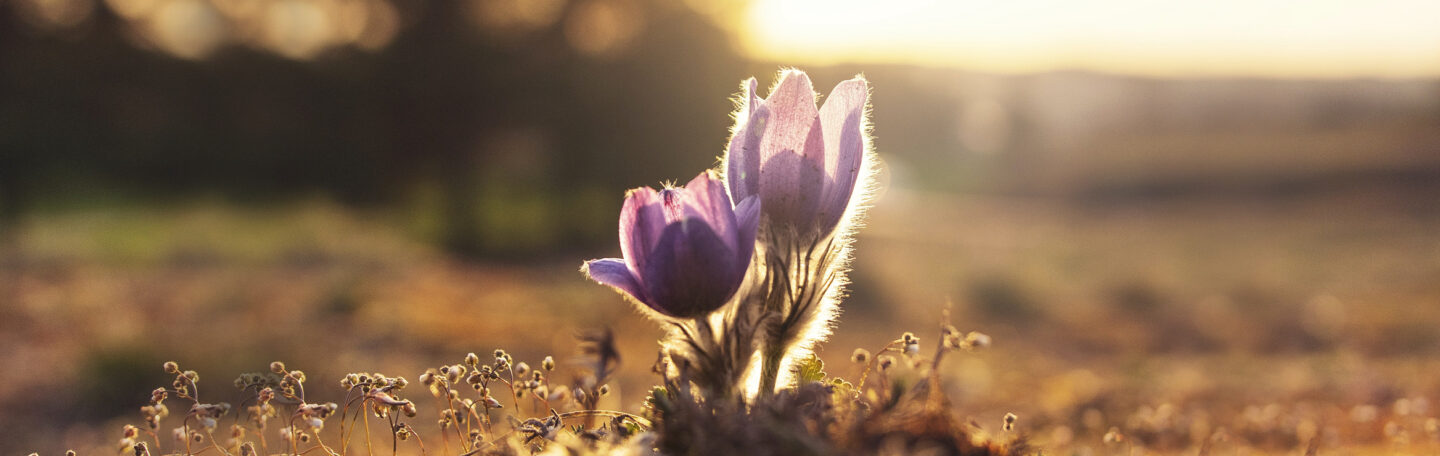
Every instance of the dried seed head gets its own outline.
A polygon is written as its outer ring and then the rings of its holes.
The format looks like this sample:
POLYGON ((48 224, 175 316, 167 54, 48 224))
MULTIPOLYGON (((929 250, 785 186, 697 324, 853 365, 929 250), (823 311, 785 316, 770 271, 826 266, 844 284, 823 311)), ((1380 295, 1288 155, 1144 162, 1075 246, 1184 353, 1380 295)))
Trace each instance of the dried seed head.
POLYGON ((284 373, 286 369, 284 363, 280 361, 275 361, 270 364, 270 368, 271 372, 278 374, 284 373))
POLYGON ((1005 431, 1012 431, 1018 418, 1014 413, 1007 413, 1004 417, 1004 427, 1003 427, 1005 431))
POLYGON ((1124 435, 1120 431, 1118 427, 1111 427, 1103 437, 1103 441, 1107 444, 1115 444, 1124 441, 1124 435))
POLYGON ((542 363, 542 368, 546 371, 553 371, 556 366, 555 362, 552 356, 546 356, 542 363))
POLYGON ((569 388, 564 385, 558 385, 552 389, 547 397, 548 401, 557 402, 567 398, 569 393, 569 388))
POLYGON ((869 351, 862 348, 857 348, 852 354, 851 360, 852 362, 861 364, 868 363, 871 358, 871 354, 869 351))
POLYGON ((530 371, 530 367, 525 362, 515 363, 513 370, 517 376, 523 376, 527 375, 530 371))
POLYGON ((163 365, 164 372, 171 374, 177 374, 181 371, 179 371, 178 363, 172 361, 166 361, 163 365))
POLYGON ((965 336, 964 344, 973 349, 981 349, 988 348, 991 344, 991 338, 987 335, 976 331, 972 331, 965 336))
POLYGON ((465 356, 465 364, 473 366, 478 365, 480 360, 478 356, 475 353, 471 352, 465 356))
POLYGON ((878 366, 882 371, 887 370, 894 365, 894 358, 890 356, 886 355, 882 355, 877 358, 877 362, 878 366))
POLYGON ((902 336, 902 340, 904 344, 908 345, 915 341, 916 339, 915 335, 911 332, 905 332, 902 336))

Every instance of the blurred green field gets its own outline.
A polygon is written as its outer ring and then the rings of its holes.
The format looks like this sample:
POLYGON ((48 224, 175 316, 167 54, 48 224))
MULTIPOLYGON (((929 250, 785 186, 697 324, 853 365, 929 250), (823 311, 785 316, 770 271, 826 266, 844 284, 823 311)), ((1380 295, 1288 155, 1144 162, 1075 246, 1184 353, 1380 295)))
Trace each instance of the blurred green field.
MULTIPOLYGON (((894 188, 881 195, 859 240, 851 298, 823 355, 831 375, 857 376, 847 357, 855 347, 877 348, 907 330, 932 339, 940 312, 949 304, 956 326, 993 335, 993 350, 951 358, 945 373, 958 410, 996 433, 1006 412, 1020 415, 1020 428, 1050 454, 1194 454, 1207 439, 1214 454, 1297 454, 1317 434, 1324 454, 1431 454, 1440 449, 1433 421, 1440 401, 1440 305, 1440 214, 1430 203, 1380 194, 1249 201, 1190 199, 1089 205, 1044 198, 958 196, 894 188), (1127 437, 1120 444, 1102 442, 1112 426, 1127 437)), ((427 367, 455 362, 466 353, 504 348, 533 365, 546 355, 571 360, 577 331, 604 326, 616 329, 625 363, 604 406, 635 412, 654 378, 649 372, 660 331, 609 290, 587 282, 576 270, 581 260, 614 252, 583 252, 522 262, 463 262, 437 252, 401 214, 350 209, 318 199, 260 208, 215 202, 58 211, 31 216, 17 232, 0 270, 0 291, 13 306, 0 307, 0 359, 12 369, 0 370, 0 440, 27 451, 106 454, 123 423, 137 423, 149 390, 168 383, 160 362, 171 359, 202 373, 202 389, 213 401, 234 393, 230 380, 279 359, 310 374, 312 395, 338 402, 340 377, 353 370, 415 377, 427 367)))

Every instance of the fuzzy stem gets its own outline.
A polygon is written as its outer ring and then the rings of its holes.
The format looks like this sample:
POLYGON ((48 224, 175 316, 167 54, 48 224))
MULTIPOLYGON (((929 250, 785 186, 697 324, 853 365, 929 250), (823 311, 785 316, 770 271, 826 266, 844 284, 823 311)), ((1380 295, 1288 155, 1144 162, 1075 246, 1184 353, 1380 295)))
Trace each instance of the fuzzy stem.
POLYGON ((773 394, 774 392, 785 351, 783 343, 777 338, 770 338, 765 344, 761 374, 761 382, 757 397, 767 397, 773 394))

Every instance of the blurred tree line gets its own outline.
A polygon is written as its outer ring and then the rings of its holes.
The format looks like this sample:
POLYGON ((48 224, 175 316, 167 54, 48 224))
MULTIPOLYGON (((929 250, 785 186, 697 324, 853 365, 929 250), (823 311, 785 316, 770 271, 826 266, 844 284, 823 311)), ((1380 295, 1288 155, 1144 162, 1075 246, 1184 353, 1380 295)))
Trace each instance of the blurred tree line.
POLYGON ((10 227, 25 213, 52 204, 110 200, 113 192, 154 202, 205 194, 258 203, 317 192, 353 204, 419 207, 416 218, 432 218, 433 235, 451 251, 463 254, 503 253, 510 248, 550 250, 609 241, 623 188, 656 183, 662 177, 684 179, 715 162, 728 133, 731 95, 748 70, 715 22, 680 4, 658 0, 609 2, 597 24, 574 26, 573 14, 596 14, 596 1, 561 2, 552 23, 514 33, 477 31, 475 2, 396 2, 402 27, 389 44, 372 52, 343 46, 300 61, 250 46, 228 45, 199 60, 184 59, 133 44, 131 21, 99 2, 79 28, 56 32, 27 27, 22 5, 0 5, 0 218, 10 227), (594 49, 593 40, 604 40, 610 48, 594 49))
MULTIPOLYGON (((356 206, 395 209, 418 235, 461 255, 497 256, 613 247, 615 217, 625 188, 689 179, 723 154, 738 82, 754 75, 766 86, 777 68, 794 62, 756 62, 731 45, 745 0, 462 0, 8 0, 0 4, 0 228, 17 225, 25 213, 78 205, 140 204, 214 197, 262 204, 318 194, 356 206)), ((1137 198, 1285 199, 1343 191, 1380 192, 1401 200, 1430 202, 1440 189, 1440 82, 1432 79, 1283 80, 1236 77, 1156 78, 1070 71, 1015 75, 988 74, 952 68, 870 64, 807 67, 822 94, 835 82, 863 72, 871 81, 876 143, 885 164, 881 181, 934 190, 1054 197, 1087 204, 1124 204, 1137 198)))

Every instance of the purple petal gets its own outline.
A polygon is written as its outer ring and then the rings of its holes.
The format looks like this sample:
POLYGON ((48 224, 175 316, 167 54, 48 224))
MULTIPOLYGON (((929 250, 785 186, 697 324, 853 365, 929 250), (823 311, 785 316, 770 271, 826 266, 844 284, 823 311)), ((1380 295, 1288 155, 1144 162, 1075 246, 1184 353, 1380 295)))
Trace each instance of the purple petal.
POLYGON ((735 207, 734 212, 737 223, 737 249, 738 267, 742 268, 741 277, 744 273, 742 269, 747 269, 753 254, 760 216, 761 208, 761 202, 759 197, 753 196, 742 201, 735 207))
POLYGON ((828 183, 820 197, 819 216, 822 229, 827 231, 836 225, 850 202, 862 164, 864 150, 862 124, 865 108, 868 98, 868 86, 863 78, 858 77, 839 84, 831 91, 819 113, 823 134, 825 170, 828 183))
POLYGON ((647 301, 646 297, 641 286, 629 269, 625 260, 614 258, 607 258, 587 261, 582 267, 582 271, 591 279, 599 283, 610 286, 642 303, 647 301))
MULTIPOLYGON (((812 227, 820 204, 820 198, 826 182, 824 172, 818 163, 793 151, 784 151, 769 158, 761 171, 761 195, 763 211, 772 219, 773 223, 792 226, 801 231, 807 231, 812 227)), ((818 135, 820 131, 817 125, 814 132, 818 135)))
POLYGON ((764 103, 771 109, 771 120, 761 146, 762 159, 760 185, 764 212, 779 223, 792 225, 803 231, 812 227, 826 181, 823 171, 825 149, 822 129, 815 103, 815 94, 810 80, 804 72, 792 70, 782 74, 780 82, 764 103))
POLYGON ((742 274, 744 270, 736 267, 734 254, 706 223, 698 219, 687 219, 683 222, 667 226, 644 272, 644 287, 651 300, 646 303, 656 310, 674 317, 688 318, 704 315, 722 306, 734 292, 742 276, 736 276, 737 268, 742 274))
POLYGON ((717 236, 726 242, 730 250, 734 251, 737 246, 734 241, 736 237, 736 221, 730 198, 726 192, 724 184, 710 170, 701 173, 685 185, 684 189, 687 214, 703 219, 714 231, 717 236))
POLYGON ((781 81, 765 101, 766 106, 770 108, 770 119, 767 126, 767 130, 761 143, 761 166, 776 156, 788 151, 795 152, 810 157, 812 149, 817 154, 822 154, 824 150, 822 141, 818 135, 812 135, 811 131, 818 117, 815 101, 815 96, 810 79, 802 72, 793 70, 783 73, 781 81), (816 144, 810 145, 812 138, 816 138, 816 144))
POLYGON ((631 273, 636 277, 643 277, 641 272, 645 270, 648 259, 648 255, 659 241, 666 223, 660 195, 653 189, 641 186, 628 192, 619 217, 619 237, 623 257, 631 273))
POLYGON ((761 161, 761 141, 766 131, 770 113, 768 106, 758 97, 757 82, 753 77, 745 81, 746 99, 745 117, 736 119, 737 127, 733 133, 726 155, 726 174, 731 193, 738 200, 759 193, 759 173, 761 161))

